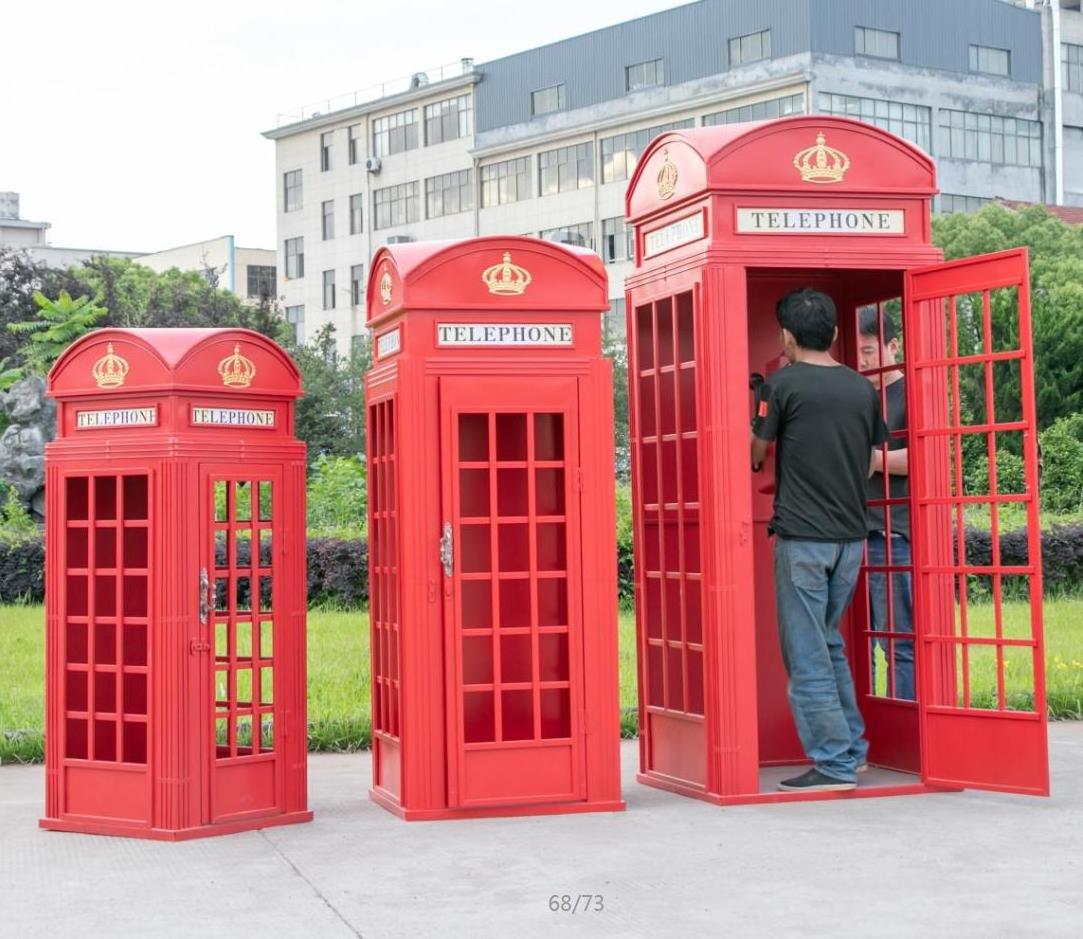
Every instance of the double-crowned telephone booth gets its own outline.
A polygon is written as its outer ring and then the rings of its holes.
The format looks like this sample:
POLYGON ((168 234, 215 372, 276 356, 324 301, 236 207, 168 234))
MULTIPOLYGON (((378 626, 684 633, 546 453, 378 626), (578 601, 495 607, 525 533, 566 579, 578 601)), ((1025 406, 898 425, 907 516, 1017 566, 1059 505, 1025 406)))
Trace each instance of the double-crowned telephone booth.
POLYGON ((601 312, 608 308, 605 269, 594 253, 524 237, 484 237, 467 241, 389 246, 379 249, 371 265, 366 314, 373 335, 374 365, 366 377, 373 717, 373 800, 406 820, 624 809, 620 791, 611 371, 600 350, 601 312))
POLYGON ((945 263, 931 241, 931 201, 937 190, 933 160, 908 142, 858 121, 818 116, 666 133, 647 146, 627 190, 626 215, 635 228, 636 269, 627 284, 640 706, 640 782, 721 804, 890 794, 966 786, 1032 794, 1048 793, 1035 419, 1027 254, 1025 248, 945 263), (759 474, 750 469, 751 374, 771 375, 781 365, 776 303, 788 291, 808 285, 830 294, 839 311, 836 357, 881 386, 903 378, 909 419, 890 444, 908 448, 908 486, 875 494, 869 505, 883 509, 887 544, 909 508, 909 560, 898 550, 865 566, 842 630, 870 746, 870 770, 849 793, 776 793, 777 782, 805 760, 791 717, 777 634, 772 555, 773 452, 759 474), (998 553, 1003 514, 1025 517, 1029 563, 1008 567, 998 553), (859 314, 872 309, 877 326, 877 361, 859 362, 859 314), (900 326, 897 363, 884 360, 886 317, 900 326), (870 586, 887 590, 886 622, 870 618, 870 586), (902 592, 912 592, 914 632, 894 620, 902 592), (997 473, 1003 452, 1023 458, 1023 480, 997 473), (971 525, 991 532, 992 558, 975 554, 971 525), (902 669, 914 668, 916 692, 903 694, 902 669))
POLYGON ((278 346, 258 333, 240 329, 99 329, 72 344, 49 373, 49 393, 58 402, 57 439, 47 447, 46 686, 46 808, 42 828, 176 840, 310 820, 306 793, 305 545, 305 447, 294 436, 294 402, 302 394, 298 368, 278 346))

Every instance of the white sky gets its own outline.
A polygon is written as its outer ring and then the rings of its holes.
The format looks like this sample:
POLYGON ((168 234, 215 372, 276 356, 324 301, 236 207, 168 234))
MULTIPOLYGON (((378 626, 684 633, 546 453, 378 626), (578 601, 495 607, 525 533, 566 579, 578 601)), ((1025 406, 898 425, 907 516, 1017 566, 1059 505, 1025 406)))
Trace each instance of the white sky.
POLYGON ((278 113, 470 56, 482 62, 680 4, 665 0, 538 0, 534 2, 418 0, 354 0, 183 0, 3 0, 0 15, 0 190, 21 193, 21 218, 50 222, 49 243, 67 247, 153 251, 232 233, 241 247, 275 246, 274 144, 260 133, 275 126, 278 113))

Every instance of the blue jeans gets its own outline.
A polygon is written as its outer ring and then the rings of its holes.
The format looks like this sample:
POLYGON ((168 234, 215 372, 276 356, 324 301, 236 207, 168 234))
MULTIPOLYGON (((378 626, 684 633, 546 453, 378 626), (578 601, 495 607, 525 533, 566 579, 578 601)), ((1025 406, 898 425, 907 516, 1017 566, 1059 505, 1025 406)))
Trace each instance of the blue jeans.
POLYGON ((855 591, 865 542, 842 543, 797 541, 778 538, 775 547, 775 584, 782 655, 789 678, 788 695, 799 738, 806 753, 822 774, 846 782, 856 782, 856 768, 867 760, 868 744, 863 737, 865 725, 857 705, 855 688, 838 625, 855 591))
MULTIPOLYGON (((911 574, 897 573, 892 575, 892 595, 893 623, 888 621, 887 573, 870 573, 868 579, 871 613, 871 628, 875 631, 913 634, 911 574)), ((914 665, 914 641, 896 639, 892 644, 885 638, 877 638, 870 647, 872 658, 872 675, 876 675, 875 650, 879 646, 888 662, 894 659, 894 683, 889 666, 887 681, 887 697, 908 700, 915 700, 914 665), (889 654, 889 647, 894 644, 893 656, 889 654)), ((891 567, 909 567, 911 559, 909 540, 904 535, 892 533, 891 567)), ((868 539, 868 562, 870 566, 883 566, 887 564, 886 536, 882 533, 871 533, 868 539)))

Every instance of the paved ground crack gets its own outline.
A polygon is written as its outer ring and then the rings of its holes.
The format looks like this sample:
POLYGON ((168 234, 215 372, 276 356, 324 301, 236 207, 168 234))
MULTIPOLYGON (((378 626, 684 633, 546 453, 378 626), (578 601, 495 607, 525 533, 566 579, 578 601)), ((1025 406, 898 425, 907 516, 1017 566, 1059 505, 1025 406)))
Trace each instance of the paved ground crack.
POLYGON ((273 840, 268 837, 266 831, 259 831, 261 836, 293 871, 300 878, 304 881, 318 898, 343 924, 351 933, 359 939, 363 939, 362 933, 351 924, 337 909, 319 889, 281 849, 273 840))

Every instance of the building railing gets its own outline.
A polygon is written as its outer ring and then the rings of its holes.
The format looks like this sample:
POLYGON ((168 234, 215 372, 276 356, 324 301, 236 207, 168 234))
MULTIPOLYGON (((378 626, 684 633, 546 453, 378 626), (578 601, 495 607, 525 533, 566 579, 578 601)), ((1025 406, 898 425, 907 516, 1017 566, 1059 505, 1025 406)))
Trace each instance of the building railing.
POLYGON ((399 78, 393 79, 355 91, 317 101, 286 112, 277 113, 276 127, 305 121, 423 87, 427 85, 471 74, 475 71, 474 59, 462 58, 457 62, 426 69, 399 78))

